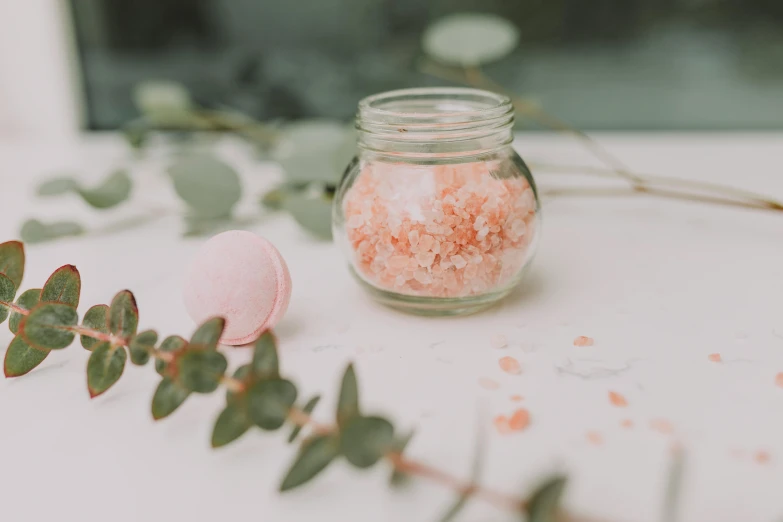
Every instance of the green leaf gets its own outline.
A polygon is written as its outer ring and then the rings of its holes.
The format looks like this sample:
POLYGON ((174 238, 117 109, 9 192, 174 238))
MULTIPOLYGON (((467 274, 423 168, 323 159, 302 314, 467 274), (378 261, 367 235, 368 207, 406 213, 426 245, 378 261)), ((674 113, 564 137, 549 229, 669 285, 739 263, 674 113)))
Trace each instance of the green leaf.
POLYGON ((213 350, 216 348, 225 326, 225 319, 221 317, 214 317, 206 321, 199 326, 192 336, 190 342, 191 345, 198 345, 198 346, 206 349, 213 350))
POLYGON ((11 241, 0 244, 0 273, 9 278, 17 289, 20 287, 23 278, 25 267, 25 256, 24 245, 18 241, 11 241))
POLYGON ((329 465, 339 454, 339 439, 334 435, 319 435, 305 441, 302 445, 293 463, 280 486, 280 491, 284 492, 304 484, 312 479, 329 465))
MULTIPOLYGON (((100 304, 92 307, 85 313, 82 322, 82 326, 102 333, 109 334, 109 305, 100 304)), ((83 347, 88 350, 92 350, 99 340, 85 335, 81 335, 80 340, 83 347)))
POLYGON ((498 60, 514 50, 519 42, 519 31, 510 21, 496 15, 473 13, 460 13, 444 17, 430 25, 424 32, 422 43, 424 52, 432 58, 445 64, 463 67, 472 67, 498 60))
POLYGON ((556 476, 548 480, 535 490, 528 500, 526 508, 527 518, 527 522, 556 522, 561 497, 566 485, 567 479, 565 476, 556 476))
POLYGON ((280 164, 290 182, 309 182, 316 181, 336 185, 339 181, 345 168, 356 153, 356 136, 352 126, 326 119, 316 119, 312 120, 300 120, 285 125, 271 153, 272 158, 280 164))
POLYGON ((35 219, 29 219, 23 223, 20 232, 20 236, 23 241, 27 243, 40 243, 60 238, 78 236, 84 234, 85 230, 83 226, 73 221, 62 221, 50 223, 44 223, 35 219))
POLYGON ((331 226, 333 198, 324 194, 313 197, 304 192, 289 194, 282 202, 282 207, 292 215, 299 225, 321 239, 332 240, 332 228, 331 226))
POLYGON ((72 178, 64 177, 50 179, 38 186, 37 193, 38 196, 46 197, 62 195, 74 191, 78 189, 78 183, 72 178))
POLYGON ((290 409, 297 399, 297 389, 292 382, 282 379, 270 379, 260 381, 253 385, 247 392, 248 408, 248 416, 255 425, 265 430, 276 430, 283 426, 288 415, 290 409))
POLYGON ((360 411, 358 393, 358 385, 353 365, 349 364, 344 373, 341 385, 341 389, 338 401, 336 417, 338 426, 343 427, 347 421, 360 415, 360 411))
POLYGON ((184 112, 190 110, 192 104, 189 92, 185 86, 180 83, 167 80, 147 80, 136 85, 133 90, 133 99, 136 106, 142 113, 148 116, 155 116, 162 113, 177 112, 184 112))
MULTIPOLYGON (((309 400, 302 409, 302 412, 306 414, 306 415, 310 415, 317 405, 320 400, 320 396, 316 395, 309 400)), ((302 425, 295 425, 289 437, 288 442, 290 443, 294 441, 298 436, 302 429, 302 425)))
POLYGON ((347 422, 341 432, 340 445, 341 451, 350 463, 359 468, 367 468, 373 465, 385 455, 393 447, 394 439, 394 429, 392 424, 387 420, 380 417, 369 416, 371 417, 354 417, 347 422))
POLYGON ((43 362, 50 352, 47 350, 40 350, 32 347, 18 334, 11 342, 6 352, 4 362, 4 375, 9 378, 23 375, 29 372, 43 362))
POLYGON ((190 392, 180 386, 175 382, 168 378, 164 378, 158 386, 153 397, 152 406, 152 413, 154 420, 159 420, 168 416, 174 412, 189 396, 190 392))
MULTIPOLYGON (((404 436, 400 437, 395 437, 391 451, 395 452, 401 455, 403 454, 414 434, 414 431, 411 431, 404 436)), ((404 485, 409 478, 409 475, 402 472, 395 468, 392 472, 390 479, 390 485, 394 487, 399 487, 404 485)))
POLYGON ((235 204, 240 200, 242 191, 239 177, 233 168, 214 157, 207 155, 192 155, 180 159, 168 168, 168 172, 173 181, 175 190, 181 199, 192 209, 195 214, 206 217, 218 218, 230 215, 235 204))
POLYGON ((253 370, 256 376, 262 379, 269 378, 279 378, 279 361, 276 344, 276 338, 270 330, 266 330, 255 343, 255 345, 252 362, 253 370))
POLYGON ((252 425, 242 404, 228 404, 218 417, 214 426, 211 441, 212 448, 216 448, 224 446, 232 442, 242 436, 252 425))
POLYGON ((224 355, 214 350, 188 348, 177 360, 177 381, 184 388, 196 393, 210 393, 216 390, 227 368, 227 361, 224 355))
MULTIPOLYGON (((17 299, 16 304, 17 306, 26 310, 30 310, 37 305, 40 299, 41 289, 29 289, 21 294, 17 299)), ((24 316, 24 315, 12 310, 9 322, 9 328, 14 334, 18 333, 19 326, 24 316)), ((0 315, 3 313, 0 310, 0 315)))
POLYGON ((131 339, 129 345, 130 359, 133 364, 141 366, 145 365, 149 360, 157 342, 158 338, 157 332, 153 330, 148 330, 140 333, 131 339))
MULTIPOLYGON (((183 338, 179 336, 169 336, 163 341, 158 349, 159 351, 174 354, 181 352, 187 347, 187 341, 183 338)), ((156 359, 155 364, 157 373, 164 376, 169 365, 160 359, 156 359)))
POLYGON ((4 275, 0 274, 0 304, 0 324, 9 316, 9 308, 7 305, 13 302, 16 292, 16 288, 13 282, 9 278, 4 275))
POLYGON ((77 307, 80 299, 81 281, 79 272, 74 265, 64 265, 56 270, 49 278, 44 285, 40 297, 40 301, 50 303, 60 303, 68 305, 72 307, 77 307))
POLYGON ((103 342, 94 349, 88 361, 87 370, 87 380, 90 397, 93 398, 103 393, 119 380, 123 373, 127 358, 127 353, 124 347, 114 346, 107 342, 103 342))
POLYGON ((138 327, 138 310, 135 298, 131 292, 127 290, 123 290, 114 297, 110 306, 109 313, 109 329, 112 334, 128 339, 135 335, 138 327))
POLYGON ((89 189, 78 188, 77 191, 84 201, 96 209, 107 209, 115 206, 127 200, 130 196, 132 188, 132 182, 126 171, 122 170, 118 170, 114 172, 99 185, 93 188, 89 189))
POLYGON ((45 350, 52 349, 61 349, 70 345, 73 341, 75 334, 67 329, 78 325, 78 315, 75 308, 69 305, 58 303, 46 303, 42 302, 32 309, 27 317, 23 319, 20 326, 21 334, 27 343, 33 347, 45 350))

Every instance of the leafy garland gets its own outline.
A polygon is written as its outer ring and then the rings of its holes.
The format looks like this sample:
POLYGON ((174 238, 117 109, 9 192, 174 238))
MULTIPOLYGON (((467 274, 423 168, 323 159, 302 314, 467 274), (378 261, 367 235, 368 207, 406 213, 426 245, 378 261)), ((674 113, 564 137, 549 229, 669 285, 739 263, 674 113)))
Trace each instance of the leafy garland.
POLYGON ((440 520, 452 520, 472 496, 524 514, 530 522, 554 522, 561 512, 559 502, 567 479, 558 475, 546 481, 525 500, 482 488, 476 481, 479 459, 477 451, 472 480, 467 483, 403 455, 412 434, 397 434, 391 421, 381 416, 365 414, 360 407, 358 384, 354 367, 350 364, 343 373, 334 425, 316 423, 310 416, 321 398, 316 395, 300 405, 296 384, 280 374, 277 344, 274 335, 268 331, 256 341, 251 362, 241 366, 229 377, 226 358, 219 350, 218 343, 225 325, 223 317, 211 318, 199 326, 188 341, 179 336, 166 337, 158 346, 158 333, 153 330, 138 331, 139 314, 134 295, 126 289, 117 293, 110 305, 99 304, 87 309, 80 326, 77 310, 80 301, 81 277, 75 266, 65 265, 57 269, 40 289, 29 289, 17 295, 25 271, 25 252, 22 242, 11 241, 0 244, 0 324, 10 317, 9 326, 14 336, 5 354, 4 373, 9 378, 25 375, 42 363, 53 352, 69 347, 79 335, 82 346, 91 353, 87 365, 87 388, 92 399, 109 390, 122 376, 128 357, 133 364, 143 366, 153 359, 161 380, 153 396, 151 410, 155 421, 170 416, 192 393, 205 394, 216 392, 222 384, 226 390, 226 405, 215 421, 211 439, 212 448, 222 447, 238 439, 254 426, 266 431, 275 431, 289 424, 292 429, 288 442, 295 441, 305 426, 311 432, 303 441, 293 462, 280 484, 280 491, 286 491, 308 483, 334 461, 343 456, 354 468, 366 469, 386 460, 392 467, 391 485, 398 486, 414 475, 429 478, 455 490, 459 497, 440 520))

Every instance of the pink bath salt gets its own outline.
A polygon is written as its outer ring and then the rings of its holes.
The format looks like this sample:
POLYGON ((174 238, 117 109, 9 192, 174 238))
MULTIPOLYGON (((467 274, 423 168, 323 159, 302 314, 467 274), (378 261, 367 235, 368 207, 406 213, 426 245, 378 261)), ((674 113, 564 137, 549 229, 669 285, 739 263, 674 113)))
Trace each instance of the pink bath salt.
POLYGON ((514 375, 518 375, 522 373, 522 369, 520 364, 518 360, 510 356, 506 356, 499 359, 499 365, 502 370, 507 373, 514 375))
POLYGON ((368 282, 377 287, 408 295, 432 297, 460 297, 485 294, 514 283, 530 256, 529 249, 536 235, 536 203, 532 188, 525 178, 498 178, 489 171, 498 167, 490 162, 475 162, 455 165, 421 166, 368 161, 363 167, 343 200, 346 236, 353 251, 353 263, 358 273, 368 282), (400 278, 407 269, 411 275, 403 282, 400 278), (418 268, 424 269, 428 274, 417 273, 418 268))
POLYGON ((183 295, 185 306, 192 319, 198 324, 214 316, 225 317, 226 323, 221 342, 232 345, 240 345, 254 341, 262 332, 275 326, 287 309, 291 293, 291 280, 287 266, 279 251, 267 240, 250 232, 234 230, 222 233, 213 237, 203 245, 186 271, 183 295))

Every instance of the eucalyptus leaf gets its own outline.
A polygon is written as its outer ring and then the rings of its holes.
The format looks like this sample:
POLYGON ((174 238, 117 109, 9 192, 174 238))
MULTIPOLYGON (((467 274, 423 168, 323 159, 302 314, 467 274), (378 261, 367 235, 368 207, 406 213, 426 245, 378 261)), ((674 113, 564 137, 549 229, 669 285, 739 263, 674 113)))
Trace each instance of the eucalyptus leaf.
MULTIPOLYGON (((303 413, 309 416, 313 411, 317 405, 320 400, 320 396, 316 395, 309 400, 302 409, 303 413)), ((288 442, 290 443, 294 441, 298 436, 302 429, 302 426, 297 424, 294 427, 289 437, 288 442)))
POLYGON ((18 241, 11 241, 0 244, 0 274, 4 275, 9 278, 17 289, 20 288, 24 273, 25 267, 25 256, 24 245, 18 241))
MULTIPOLYGON (((40 299, 41 289, 29 289, 21 294, 17 299, 16 304, 19 307, 26 310, 30 310, 37 305, 40 299)), ((9 322, 9 328, 14 334, 18 333, 19 326, 25 315, 12 310, 9 322)), ((3 313, 0 310, 0 315, 3 313)))
MULTIPOLYGON (((187 341, 183 338, 179 336, 168 336, 161 344, 158 349, 161 352, 175 354, 183 351, 187 346, 187 341)), ((169 364, 159 359, 156 359, 155 364, 156 372, 163 377, 167 372, 169 364)))
POLYGON ((136 365, 143 366, 149 361, 151 354, 155 349, 155 345, 158 339, 158 335, 156 331, 152 330, 147 330, 138 334, 131 339, 129 345, 129 350, 131 362, 136 365))
POLYGON ((21 335, 17 335, 11 342, 6 352, 4 360, 4 373, 7 378, 22 376, 26 374, 43 362, 50 352, 47 350, 40 350, 32 347, 23 339, 21 335))
POLYGON ((555 522, 559 520, 557 514, 561 497, 566 485, 567 480, 565 476, 555 476, 545 482, 535 490, 529 498, 526 506, 527 522, 555 522))
POLYGON ((129 339, 136 334, 138 323, 138 309, 135 298, 129 290, 124 290, 116 294, 112 301, 109 310, 109 329, 112 334, 119 336, 125 339, 129 339))
POLYGON ((103 342, 92 351, 88 361, 87 370, 87 380, 90 397, 93 398, 100 395, 106 391, 119 380, 123 373, 127 358, 127 353, 124 347, 114 346, 107 342, 103 342))
POLYGON ((23 223, 20 233, 21 239, 27 243, 40 243, 60 238, 78 236, 84 234, 85 230, 83 226, 73 221, 63 221, 51 223, 44 223, 35 219, 30 219, 23 223))
POLYGON ((337 185, 344 170, 356 152, 356 139, 353 127, 340 122, 323 119, 313 120, 302 120, 290 123, 284 126, 279 138, 271 152, 272 158, 280 164, 290 182, 305 182, 318 181, 337 185))
POLYGON ((40 297, 40 302, 56 303, 60 303, 69 305, 73 307, 77 307, 80 301, 81 281, 79 272, 74 265, 64 265, 56 270, 49 278, 43 286, 40 297))
POLYGON ((227 361, 224 355, 217 351, 206 349, 196 349, 188 348, 177 360, 177 381, 180 386, 192 392, 199 393, 210 393, 216 390, 227 368, 227 361))
POLYGON ((37 187, 37 195, 44 197, 56 196, 65 194, 78 190, 78 183, 73 178, 65 177, 61 177, 48 180, 37 187))
POLYGON ((290 409, 297 399, 297 389, 292 382, 282 379, 270 379, 257 382, 247 391, 248 411, 249 417, 253 423, 262 429, 270 431, 278 429, 285 423, 290 409))
POLYGON ((358 392, 358 385, 354 368, 352 364, 349 364, 346 369, 342 378, 340 394, 338 400, 336 417, 338 426, 343 427, 348 420, 358 416, 360 412, 358 392))
POLYGON ((118 170, 113 173, 97 186, 89 189, 79 188, 76 190, 83 200, 91 206, 97 209, 106 209, 111 208, 127 200, 130 196, 132 189, 132 182, 126 171, 122 170, 118 170))
POLYGON ((0 274, 0 324, 8 318, 10 311, 9 307, 6 305, 13 303, 16 292, 16 287, 10 279, 4 275, 0 274))
POLYGON ((190 342, 191 345, 195 345, 205 349, 212 350, 216 348, 225 326, 225 319, 221 317, 214 317, 203 322, 197 329, 192 336, 190 342))
POLYGON ((254 374, 259 378, 263 379, 268 378, 279 378, 279 361, 276 344, 276 340, 274 335, 270 330, 266 330, 259 338, 255 344, 252 362, 253 370, 254 374))
POLYGON ((192 210, 195 215, 210 218, 222 218, 230 215, 234 206, 241 199, 242 189, 239 177, 235 170, 227 164, 213 156, 202 154, 194 155, 181 158, 169 167, 168 172, 173 181, 175 190, 179 196, 192 210))
POLYGON ((424 52, 432 58, 445 64, 464 67, 473 67, 501 59, 515 49, 519 40, 519 30, 509 21, 494 14, 460 13, 444 17, 431 24, 424 32, 422 42, 424 52))
POLYGON ((33 347, 45 350, 65 348, 71 344, 75 335, 70 329, 78 323, 78 315, 75 308, 67 304, 42 302, 32 309, 27 317, 23 319, 20 326, 21 334, 26 342, 33 347))
POLYGON ((301 447, 294 461, 281 484, 279 491, 283 492, 305 484, 326 468, 339 454, 339 439, 334 435, 318 435, 304 442, 301 447))
MULTIPOLYGON (((110 333, 109 326, 109 306, 104 304, 92 306, 85 314, 82 321, 82 326, 89 329, 108 335, 110 333)), ((101 341, 86 335, 81 335, 80 340, 83 347, 88 350, 92 350, 95 345, 101 341)))
POLYGON ((218 417, 212 432, 211 443, 212 447, 216 448, 224 446, 234 441, 243 435, 252 425, 242 404, 228 404, 218 417))
POLYGON ((332 210, 333 198, 326 195, 311 197, 305 192, 291 193, 282 199, 282 208, 289 212, 301 226, 321 239, 332 240, 332 210))
POLYGON ((152 404, 152 415, 154 420, 159 420, 172 414, 187 398, 190 394, 189 390, 184 389, 171 379, 164 377, 158 386, 154 394, 152 404))
POLYGON ((352 417, 341 430, 340 444, 341 452, 351 464, 359 468, 368 468, 376 463, 393 447, 394 439, 394 429, 392 424, 387 420, 380 417, 371 416, 367 417, 352 417))

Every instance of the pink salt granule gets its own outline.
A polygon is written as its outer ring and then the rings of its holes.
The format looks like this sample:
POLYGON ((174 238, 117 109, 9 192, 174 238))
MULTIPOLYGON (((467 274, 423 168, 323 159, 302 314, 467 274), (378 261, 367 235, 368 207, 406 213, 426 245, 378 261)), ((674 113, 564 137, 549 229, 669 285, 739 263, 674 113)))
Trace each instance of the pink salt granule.
POLYGON ((348 241, 354 253, 354 266, 364 279, 379 288, 407 295, 434 297, 460 297, 484 294, 511 285, 529 258, 529 251, 537 229, 535 195, 525 178, 500 179, 492 174, 499 166, 497 160, 454 165, 426 166, 372 162, 365 165, 344 198, 345 225, 348 241))

